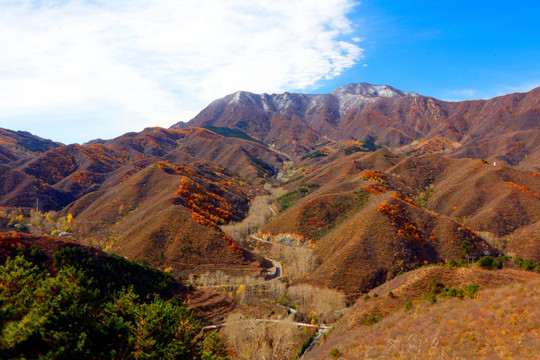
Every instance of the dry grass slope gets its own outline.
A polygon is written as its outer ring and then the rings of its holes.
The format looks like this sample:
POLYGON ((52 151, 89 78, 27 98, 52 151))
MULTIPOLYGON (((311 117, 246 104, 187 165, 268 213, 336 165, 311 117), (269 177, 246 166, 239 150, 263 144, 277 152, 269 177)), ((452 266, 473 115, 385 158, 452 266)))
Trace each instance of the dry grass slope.
POLYGON ((540 275, 516 270, 492 271, 462 268, 427 267, 405 274, 371 291, 369 301, 361 300, 349 311, 323 343, 307 355, 305 359, 327 359, 331 350, 337 348, 344 359, 530 359, 535 359, 540 348, 539 336, 540 310, 537 305, 540 300, 540 275), (440 298, 431 306, 428 301, 417 300, 424 293, 433 277, 449 286, 458 287, 473 283, 479 284, 482 289, 474 298, 440 298), (381 321, 369 326, 362 325, 369 313, 384 317, 381 321), (404 306, 412 300, 409 311, 404 306))

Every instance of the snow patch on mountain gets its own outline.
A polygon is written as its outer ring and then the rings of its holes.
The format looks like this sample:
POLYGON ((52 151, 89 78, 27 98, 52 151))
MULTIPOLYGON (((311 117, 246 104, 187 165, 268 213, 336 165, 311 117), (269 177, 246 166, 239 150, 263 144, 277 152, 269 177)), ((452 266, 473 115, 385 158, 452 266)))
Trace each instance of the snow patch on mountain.
POLYGON ((382 97, 386 98, 393 97, 418 96, 418 94, 411 92, 406 92, 399 90, 387 85, 373 85, 366 83, 355 83, 338 88, 329 94, 322 94, 318 95, 308 94, 292 93, 286 92, 282 94, 258 94, 242 91, 226 96, 223 100, 229 105, 238 104, 244 106, 248 105, 256 107, 267 112, 274 112, 294 114, 305 114, 309 112, 314 112, 323 107, 330 107, 336 109, 339 113, 342 116, 351 111, 356 109, 360 110, 369 104, 382 97))

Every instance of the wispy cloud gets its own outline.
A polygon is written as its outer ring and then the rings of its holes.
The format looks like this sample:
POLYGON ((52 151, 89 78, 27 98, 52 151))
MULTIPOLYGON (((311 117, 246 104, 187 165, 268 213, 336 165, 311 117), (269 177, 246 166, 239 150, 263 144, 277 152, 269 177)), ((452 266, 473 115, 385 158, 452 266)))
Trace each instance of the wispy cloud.
POLYGON ((446 101, 456 101, 471 100, 477 98, 478 94, 478 90, 476 89, 461 89, 459 90, 452 90, 448 91, 444 94, 443 95, 442 99, 446 101))
POLYGON ((515 86, 502 86, 492 89, 488 91, 480 91, 476 89, 449 90, 444 93, 441 98, 447 101, 462 101, 467 100, 486 99, 490 99, 499 96, 506 95, 511 93, 522 92, 527 92, 537 87, 540 87, 540 83, 536 82, 526 82, 515 86))
POLYGON ((504 95, 510 93, 523 92, 527 92, 538 87, 540 87, 540 82, 534 82, 529 81, 518 85, 519 86, 506 86, 499 89, 495 92, 494 91, 495 96, 499 96, 504 95))
POLYGON ((9 126, 16 119, 47 121, 54 127, 54 113, 71 114, 79 119, 88 119, 87 109, 91 109, 92 117, 110 121, 111 134, 152 125, 168 126, 177 121, 187 120, 211 100, 235 91, 272 92, 303 90, 314 87, 320 80, 333 78, 354 65, 362 58, 362 50, 356 42, 360 40, 347 16, 355 5, 353 0, 314 1, 310 0, 201 0, 119 0, 115 1, 89 0, 58 0, 22 1, 0 0, 0 126, 9 126))

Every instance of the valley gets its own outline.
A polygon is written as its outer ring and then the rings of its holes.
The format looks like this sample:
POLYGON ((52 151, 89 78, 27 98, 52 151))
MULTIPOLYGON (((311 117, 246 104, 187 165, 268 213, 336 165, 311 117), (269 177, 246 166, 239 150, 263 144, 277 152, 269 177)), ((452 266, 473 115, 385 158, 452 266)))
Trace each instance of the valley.
MULTIPOLYGON (((323 95, 235 93, 213 102, 189 122, 176 124, 169 128, 149 128, 112 139, 65 145, 24 132, 0 129, 0 226, 2 263, 19 254, 54 275, 66 263, 98 264, 111 255, 163 275, 171 282, 154 294, 186 305, 202 322, 192 327, 211 340, 216 332, 224 343, 209 359, 253 359, 472 358, 533 358, 539 348, 539 335, 540 227, 540 88, 487 100, 447 102, 386 86, 354 83, 323 95), (53 255, 65 248, 81 249, 87 256, 56 263, 53 255), (44 255, 37 261, 28 249, 39 248, 44 255)), ((108 306, 120 306, 114 292, 108 306)), ((117 343, 110 344, 110 354, 117 354, 117 343)), ((150 304, 150 293, 137 294, 150 304)), ((16 317, 5 320, 18 325, 16 317)))

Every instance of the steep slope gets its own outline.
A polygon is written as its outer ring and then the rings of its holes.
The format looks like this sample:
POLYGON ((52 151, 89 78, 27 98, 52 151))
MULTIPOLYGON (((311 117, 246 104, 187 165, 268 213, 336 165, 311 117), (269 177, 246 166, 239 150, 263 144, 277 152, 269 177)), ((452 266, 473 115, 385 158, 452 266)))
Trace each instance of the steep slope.
POLYGON ((0 128, 0 164, 3 164, 15 161, 20 159, 24 159, 34 157, 36 154, 43 153, 51 149, 61 146, 61 143, 56 143, 51 140, 41 138, 24 131, 14 131, 0 128))
POLYGON ((259 95, 247 92, 238 92, 213 102, 192 120, 187 123, 177 123, 171 128, 185 128, 191 126, 213 126, 237 128, 259 139, 268 144, 275 144, 281 150, 294 155, 303 155, 313 148, 313 144, 325 141, 326 137, 337 139, 351 139, 351 135, 346 135, 340 128, 340 124, 350 111, 360 110, 379 99, 389 97, 395 98, 416 96, 416 94, 403 92, 388 86, 380 86, 363 83, 350 85, 338 89, 331 94, 313 95, 289 93, 279 94, 265 94, 259 95))
POLYGON ((470 257, 477 259, 485 253, 495 254, 503 252, 537 260, 540 253, 540 247, 535 238, 540 211, 540 200, 535 195, 540 189, 538 178, 530 173, 503 166, 496 167, 472 159, 452 159, 436 155, 412 156, 395 155, 384 148, 373 153, 358 153, 346 156, 342 151, 323 158, 312 159, 302 179, 288 185, 292 192, 277 201, 289 207, 260 230, 260 236, 277 239, 285 236, 302 239, 304 244, 312 244, 321 266, 310 275, 310 281, 339 289, 348 294, 350 300, 367 290, 388 280, 400 272, 416 268, 426 263, 434 263, 452 260, 468 261, 470 257))
POLYGON ((36 207, 36 199, 39 199, 40 209, 49 210, 58 210, 84 195, 100 189, 105 189, 118 184, 126 177, 163 158, 167 159, 174 163, 190 163, 203 160, 214 161, 225 166, 254 181, 258 178, 270 177, 281 167, 285 157, 257 143, 236 138, 228 138, 205 129, 192 128, 187 130, 168 130, 160 128, 150 128, 138 133, 130 133, 109 141, 94 141, 88 144, 60 146, 22 162, 12 162, 2 165, 4 171, 0 172, 0 206, 36 207))
POLYGON ((519 270, 505 269, 496 271, 471 268, 425 267, 402 275, 371 291, 366 298, 358 301, 338 323, 333 331, 317 346, 305 355, 304 359, 328 359, 331 352, 338 353, 345 358, 357 359, 364 358, 398 358, 403 359, 436 358, 446 359, 459 358, 514 358, 533 359, 538 348, 538 319, 540 315, 536 304, 540 298, 539 290, 540 275, 519 270), (428 304, 427 298, 432 298, 433 305, 428 304), (441 291, 436 298, 433 291, 441 291), (481 292, 474 293, 478 285, 481 292), (445 295, 444 286, 450 289, 445 295), (436 290, 434 284, 441 288, 436 290), (459 289, 465 289, 461 294, 459 289))
POLYGON ((201 163, 190 166, 176 166, 164 161, 147 167, 115 186, 86 195, 66 208, 64 212, 73 214, 75 234, 79 238, 133 259, 143 260, 150 265, 163 268, 172 267, 176 272, 205 265, 218 264, 224 267, 238 264, 250 269, 251 255, 240 248, 220 231, 217 225, 243 218, 248 208, 249 198, 247 194, 252 192, 255 188, 239 187, 240 180, 226 170, 215 165, 201 163))
POLYGON ((375 138, 377 143, 383 144, 401 152, 420 154, 438 152, 460 157, 484 158, 493 161, 505 161, 510 164, 538 170, 540 158, 540 132, 538 128, 540 112, 540 88, 524 93, 511 94, 487 100, 447 102, 413 93, 399 91, 388 86, 373 85, 362 83, 345 86, 325 95, 290 94, 257 94, 238 92, 213 102, 188 123, 177 123, 171 128, 185 128, 189 126, 216 126, 242 130, 268 144, 275 144, 277 148, 292 155, 301 157, 328 139, 335 140, 360 140, 370 137, 375 138))

